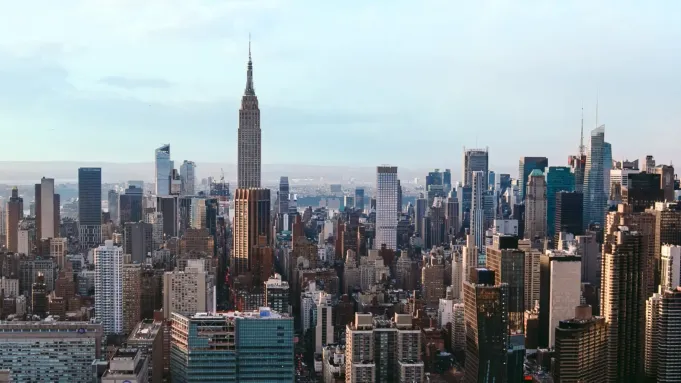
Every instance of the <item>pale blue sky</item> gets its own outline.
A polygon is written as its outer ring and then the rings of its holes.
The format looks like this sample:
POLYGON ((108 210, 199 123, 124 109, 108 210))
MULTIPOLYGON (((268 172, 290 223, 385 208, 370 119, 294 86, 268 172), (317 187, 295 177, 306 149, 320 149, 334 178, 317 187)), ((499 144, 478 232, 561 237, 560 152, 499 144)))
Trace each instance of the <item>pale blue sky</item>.
POLYGON ((255 84, 262 111, 263 163, 376 165, 384 162, 406 167, 460 167, 462 147, 489 146, 492 166, 516 168, 519 156, 547 155, 554 165, 564 164, 566 156, 578 148, 580 107, 584 103, 586 128, 594 128, 597 91, 600 99, 599 121, 606 124, 606 139, 612 143, 614 158, 639 158, 652 152, 660 162, 681 162, 681 2, 589 1, 442 1, 386 0, 382 1, 136 0, 0 0, 0 160, 152 161, 154 147, 170 141, 175 161, 236 163, 237 110, 245 82, 248 33, 252 34, 255 84))

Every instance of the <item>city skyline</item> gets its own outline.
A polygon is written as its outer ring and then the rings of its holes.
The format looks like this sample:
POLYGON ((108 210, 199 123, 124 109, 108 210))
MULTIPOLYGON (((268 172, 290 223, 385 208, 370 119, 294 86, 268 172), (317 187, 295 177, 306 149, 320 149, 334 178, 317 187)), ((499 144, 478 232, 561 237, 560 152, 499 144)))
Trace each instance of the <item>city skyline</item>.
POLYGON ((672 21, 674 3, 663 9, 638 9, 634 6, 578 3, 554 7, 513 7, 508 3, 458 6, 436 1, 417 6, 406 2, 374 4, 333 10, 338 18, 354 22, 352 33, 328 20, 329 5, 274 1, 177 3, 158 12, 166 3, 150 2, 143 5, 132 28, 124 23, 134 3, 120 2, 92 5, 68 2, 53 10, 54 4, 37 1, 9 5, 11 17, 0 21, 0 78, 6 86, 0 91, 0 126, 9 131, 32 132, 31 141, 39 153, 23 150, 24 134, 7 135, 9 149, 0 155, 0 161, 88 159, 107 162, 150 162, 152 149, 170 141, 177 160, 231 164, 236 162, 237 113, 249 32, 253 32, 253 55, 257 62, 263 120, 263 163, 348 165, 392 163, 401 167, 462 167, 459 154, 445 161, 420 155, 414 148, 441 145, 456 148, 490 147, 490 169, 526 155, 548 156, 550 164, 561 164, 578 149, 581 108, 584 104, 586 133, 596 125, 596 93, 599 99, 599 123, 605 123, 614 158, 638 158, 653 150, 660 164, 677 160, 672 141, 634 140, 642 129, 650 135, 667 135, 680 120, 673 106, 679 103, 678 79, 672 71, 679 63, 678 55, 667 48, 681 37, 681 27, 672 21), (379 140, 392 149, 356 152, 351 156, 321 156, 315 151, 289 150, 313 136, 335 148, 339 136, 358 137, 364 142, 379 140), (41 26, 26 31, 21 17, 37 6, 62 17, 41 16, 41 26), (108 145, 125 148, 125 155, 93 146, 107 130, 119 130, 121 135, 110 135, 108 145), (64 28, 53 34, 57 20, 66 20, 64 28), (302 33, 313 28, 325 30, 317 36, 302 33), (608 21, 592 17, 596 14, 608 14, 608 21), (189 131, 204 130, 202 135, 185 135, 189 131), (66 149, 74 144, 81 148, 78 152, 66 149), (456 12, 446 12, 447 6, 456 6, 456 12), (134 131, 138 140, 126 139, 134 131))

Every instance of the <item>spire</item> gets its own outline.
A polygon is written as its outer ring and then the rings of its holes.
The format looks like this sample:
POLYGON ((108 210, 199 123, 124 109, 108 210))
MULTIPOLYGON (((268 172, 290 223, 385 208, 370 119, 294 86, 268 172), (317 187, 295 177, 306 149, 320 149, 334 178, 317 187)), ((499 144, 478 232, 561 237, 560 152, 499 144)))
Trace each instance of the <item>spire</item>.
POLYGON ((255 92, 253 84, 253 67, 251 53, 251 43, 250 32, 249 34, 248 55, 247 76, 247 80, 244 95, 255 96, 255 92))
POLYGON ((582 105, 581 120, 581 125, 580 144, 579 148, 580 154, 580 158, 584 156, 585 155, 584 136, 584 124, 583 111, 583 107, 582 105))

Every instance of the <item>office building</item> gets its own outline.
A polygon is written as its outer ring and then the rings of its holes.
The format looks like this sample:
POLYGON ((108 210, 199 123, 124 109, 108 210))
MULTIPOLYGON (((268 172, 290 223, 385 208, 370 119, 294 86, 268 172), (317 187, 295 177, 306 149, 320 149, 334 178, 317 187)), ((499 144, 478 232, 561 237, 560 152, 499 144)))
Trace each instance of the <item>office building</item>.
POLYGON ((424 226, 424 219, 426 215, 428 208, 427 204, 428 200, 422 196, 418 197, 420 198, 416 198, 414 208, 414 221, 415 233, 419 235, 419 237, 423 238, 427 235, 426 233, 426 229, 424 226))
POLYGON ((163 343, 164 335, 164 325, 163 321, 155 320, 144 320, 139 322, 130 334, 126 342, 127 346, 140 350, 142 356, 147 358, 148 371, 147 372, 149 383, 163 383, 163 369, 164 347, 163 343))
POLYGON ((234 382, 261 381, 294 382, 294 343, 293 318, 272 311, 268 308, 262 308, 258 311, 219 313, 221 314, 201 313, 189 316, 173 313, 170 358, 170 372, 174 382, 234 382))
POLYGON ((674 201, 674 182, 675 178, 674 167, 669 165, 657 165, 654 169, 654 173, 660 175, 660 187, 663 191, 664 201, 674 201))
POLYGON ((606 204, 611 191, 610 172, 613 168, 612 149, 612 145, 608 142, 604 142, 603 147, 603 173, 604 191, 606 200, 606 204))
POLYGON ((95 274, 95 313, 97 321, 103 324, 103 330, 106 335, 122 333, 123 327, 123 275, 122 271, 123 265, 123 249, 114 245, 112 240, 107 240, 104 244, 94 249, 95 274))
POLYGON ((645 324, 645 373, 647 381, 656 382, 671 382, 678 381, 681 375, 681 287, 676 286, 672 289, 660 289, 660 293, 655 293, 647 300, 645 324))
POLYGON ((56 223, 58 223, 59 209, 59 204, 55 202, 59 199, 55 193, 55 186, 54 179, 42 177, 40 184, 36 184, 36 223, 38 226, 37 239, 50 238, 56 237, 58 232, 56 223))
POLYGON ((14 321, 0 322, 0 350, 0 370, 9 370, 11 382, 92 382, 92 372, 91 367, 93 360, 100 358, 101 346, 103 335, 102 325, 85 322, 63 322, 50 319, 39 322, 30 322, 14 321))
POLYGON ((48 311, 48 293, 45 281, 45 277, 42 273, 38 273, 35 281, 32 285, 31 294, 31 314, 43 318, 45 317, 48 311))
POLYGON ((584 214, 583 215, 583 227, 587 227, 593 223, 604 224, 607 202, 607 197, 604 186, 604 176, 605 126, 602 125, 591 131, 590 146, 585 169, 583 203, 584 214))
POLYGON ((538 239, 543 240, 547 235, 547 185, 543 174, 541 170, 533 169, 528 176, 527 186, 525 194, 525 220, 524 231, 525 237, 533 241, 538 239))
MULTIPOLYGON (((546 176, 547 221, 547 236, 552 237, 556 234, 555 224, 557 204, 557 194, 561 192, 573 192, 575 189, 575 177, 570 168, 566 166, 552 166, 547 169, 545 176, 546 176)), ((572 233, 576 235, 580 233, 572 233)))
POLYGON ((681 246, 675 245, 663 245, 661 248, 660 286, 663 291, 672 290, 681 285, 681 246))
POLYGON ((145 263, 147 257, 150 257, 153 249, 153 224, 142 222, 128 222, 124 224, 123 239, 123 253, 131 255, 132 263, 145 263))
POLYGON ((212 275, 205 271, 205 267, 202 260, 189 260, 187 265, 183 271, 177 270, 170 272, 165 272, 163 279, 163 302, 164 318, 169 319, 173 313, 190 316, 202 312, 209 312, 214 310, 214 281, 212 275))
POLYGON ((555 202, 553 224, 553 236, 554 246, 557 245, 561 233, 568 233, 576 236, 583 234, 583 197, 581 193, 575 192, 568 192, 562 191, 555 194, 555 202))
POLYGON ((168 238, 177 237, 179 232, 178 211, 178 198, 174 196, 157 197, 157 211, 163 215, 163 235, 168 238))
POLYGON ((122 333, 128 335, 141 320, 141 295, 142 291, 141 287, 142 271, 141 263, 124 263, 121 268, 122 280, 122 312, 123 318, 122 333))
POLYGON ((519 164, 518 187, 519 185, 519 196, 521 200, 526 200, 526 188, 529 181, 530 175, 534 170, 539 170, 543 173, 548 166, 548 158, 544 157, 521 157, 519 164))
POLYGON ((359 210, 363 212, 364 211, 365 203, 365 197, 364 188, 358 186, 355 190, 355 196, 354 201, 355 205, 355 209, 359 210))
POLYGON ((430 308, 437 308, 440 299, 445 297, 445 285, 444 281, 445 275, 445 266, 443 257, 438 255, 435 249, 427 256, 424 256, 421 276, 422 296, 425 305, 430 308))
POLYGON ((102 233, 101 229, 102 219, 102 179, 101 168, 79 168, 78 173, 78 197, 79 227, 79 239, 82 249, 89 249, 99 246, 102 242, 102 233))
POLYGON ((575 178, 575 191, 579 193, 584 193, 584 181, 586 161, 586 154, 584 154, 584 146, 580 146, 580 155, 572 155, 568 157, 568 164, 575 178))
POLYGON ((484 173, 485 180, 487 180, 489 171, 488 153, 488 149, 464 149, 464 154, 462 175, 464 184, 464 186, 470 186, 473 181, 473 172, 480 171, 484 173))
POLYGON ((129 186, 119 197, 119 223, 122 225, 128 222, 140 222, 143 218, 143 196, 142 189, 134 186, 129 186))
POLYGON ((637 173, 633 174, 629 174, 629 187, 622 189, 622 201, 632 206, 634 212, 641 212, 654 206, 656 202, 664 202, 664 190, 660 188, 660 174, 637 173))
POLYGON ((160 197, 170 195, 171 178, 174 164, 170 159, 170 145, 167 144, 160 147, 155 150, 155 195, 160 197))
POLYGON ((606 321, 607 331, 607 351, 605 356, 607 361, 607 368, 604 372, 607 378, 606 382, 641 381, 643 377, 645 310, 645 302, 647 294, 645 286, 645 275, 646 261, 644 257, 644 242, 641 234, 630 230, 625 225, 614 228, 612 234, 603 245, 601 303, 601 312, 606 321))
POLYGON ((472 172, 471 187, 472 185, 470 217, 470 232, 475 242, 475 246, 481 251, 485 248, 484 237, 486 228, 485 225, 485 210, 483 198, 484 191, 486 190, 486 174, 481 171, 472 172))
POLYGON ((681 245, 681 203, 677 202, 673 203, 655 203, 655 208, 646 210, 655 216, 654 243, 654 253, 656 257, 661 253, 662 245, 681 245))
POLYGON ((136 348, 118 348, 109 361, 109 367, 102 376, 101 383, 117 383, 121 382, 138 383, 148 383, 148 369, 149 361, 147 357, 143 355, 142 351, 136 348))
POLYGON ((289 285, 287 281, 283 281, 281 275, 276 273, 264 283, 265 301, 265 305, 269 307, 274 311, 281 313, 290 313, 289 302, 289 285))
POLYGON ((530 240, 521 240, 518 244, 519 249, 525 252, 524 283, 524 292, 525 296, 524 300, 525 304, 525 310, 533 310, 540 300, 541 287, 540 289, 541 273, 541 260, 542 250, 531 248, 530 240))
POLYGON ((184 196, 189 195, 195 195, 196 193, 195 189, 196 185, 195 173, 196 165, 193 161, 189 161, 185 160, 180 168, 180 180, 181 182, 180 195, 184 196))
POLYGON ((270 189, 237 189, 235 195, 235 203, 234 236, 234 246, 232 252, 232 257, 233 265, 232 272, 234 277, 245 274, 252 269, 252 262, 254 249, 258 242, 260 237, 263 235, 265 244, 269 244, 271 236, 270 219, 270 189))
POLYGON ((555 330, 555 359, 553 375, 556 382, 579 382, 602 383, 606 382, 606 377, 603 373, 606 367, 606 361, 605 356, 607 343, 606 338, 607 333, 605 321, 603 317, 592 316, 591 307, 587 305, 580 305, 575 308, 575 314, 573 319, 561 320, 555 330))
POLYGON ((20 295, 19 284, 19 279, 7 278, 3 276, 0 279, 0 295, 3 295, 5 297, 16 297, 20 295))
POLYGON ((261 182, 261 137, 260 114, 258 99, 255 93, 253 78, 253 66, 250 51, 250 43, 249 46, 249 58, 247 68, 247 80, 245 90, 243 95, 239 112, 238 143, 238 189, 256 188, 260 188, 261 182))
POLYGON ((524 328, 523 321, 526 306, 524 301, 525 297, 525 252, 518 249, 518 242, 516 237, 498 235, 494 235, 493 240, 493 245, 487 247, 486 254, 486 268, 494 272, 495 278, 494 285, 500 285, 503 283, 507 285, 508 293, 508 303, 507 308, 508 312, 509 334, 515 334, 522 333, 524 328))
POLYGON ((629 174, 635 174, 641 172, 638 168, 638 160, 631 162, 626 160, 624 161, 618 161, 614 163, 614 168, 610 170, 610 187, 609 200, 620 202, 622 201, 621 196, 623 188, 630 188, 629 179, 629 174))
POLYGON ((397 216, 399 207, 398 202, 398 190, 397 167, 393 166, 377 166, 376 191, 376 238, 374 244, 374 249, 380 249, 382 245, 386 245, 386 249, 397 250, 397 216))
POLYGON ((592 286, 599 287, 601 286, 601 256, 600 245, 597 240, 596 233, 588 231, 583 235, 575 237, 577 248, 576 253, 581 255, 582 263, 582 270, 581 274, 583 283, 588 283, 592 286))
POLYGON ((322 348, 330 344, 336 343, 334 342, 333 310, 332 297, 324 292, 320 292, 316 297, 316 319, 315 334, 315 353, 321 354, 322 348))
POLYGON ((24 209, 23 198, 19 197, 17 187, 12 187, 11 196, 6 204, 5 211, 5 220, 6 242, 7 249, 11 252, 18 252, 18 237, 19 223, 23 218, 24 209))
POLYGON ((479 268, 472 270, 468 282, 464 282, 464 311, 466 334, 466 354, 464 376, 463 383, 482 383, 503 382, 507 374, 508 302, 508 284, 495 285, 495 272, 487 269, 479 268))
POLYGON ((109 216, 114 225, 120 225, 120 213, 119 202, 120 194, 115 190, 109 190, 107 194, 107 204, 108 208, 109 216))

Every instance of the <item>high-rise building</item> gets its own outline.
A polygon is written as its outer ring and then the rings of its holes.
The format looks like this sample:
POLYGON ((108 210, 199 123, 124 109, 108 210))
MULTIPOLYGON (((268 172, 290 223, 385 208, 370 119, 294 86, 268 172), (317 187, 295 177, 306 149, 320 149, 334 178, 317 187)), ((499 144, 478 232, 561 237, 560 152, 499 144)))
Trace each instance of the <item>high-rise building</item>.
POLYGON ((264 235, 266 244, 270 243, 271 234, 270 223, 270 189, 237 189, 235 195, 234 241, 234 245, 232 253, 233 266, 232 271, 234 277, 244 274, 252 269, 252 261, 254 248, 258 243, 260 237, 264 235))
POLYGON ((18 237, 19 223, 23 218, 23 198, 19 197, 17 187, 12 187, 11 196, 6 204, 5 215, 6 244, 7 248, 11 252, 18 252, 18 237))
POLYGON ((119 193, 115 190, 109 190, 107 195, 108 209, 109 215, 112 222, 116 225, 120 224, 119 193))
MULTIPOLYGON (((552 237, 556 234, 555 225, 556 211, 557 201, 556 197, 559 192, 573 192, 575 189, 575 177, 570 168, 566 166, 550 166, 546 172, 546 181, 547 217, 547 236, 552 237)), ((572 233, 576 235, 580 233, 572 233)))
MULTIPOLYGON (((277 195, 279 221, 278 224, 280 230, 290 230, 290 223, 284 226, 284 222, 285 216, 288 217, 290 213, 289 204, 289 200, 290 190, 288 177, 284 176, 280 177, 279 188, 277 195)), ((291 222, 291 220, 287 220, 287 222, 291 222)))
POLYGON ((171 181, 172 173, 174 165, 170 158, 170 145, 167 144, 160 147, 155 150, 155 195, 159 196, 165 196, 170 195, 171 181))
POLYGON ((604 142, 603 147, 603 176, 604 190, 606 201, 610 195, 611 184, 610 179, 610 172, 613 167, 612 150, 612 145, 608 142, 604 142))
POLYGON ((376 238, 374 244, 374 249, 380 249, 382 245, 386 245, 386 249, 397 250, 397 216, 399 207, 398 204, 398 190, 397 167, 393 166, 377 166, 376 191, 376 238))
POLYGON ((178 313, 182 315, 192 315, 203 312, 210 312, 214 310, 214 281, 212 275, 205 271, 205 267, 202 260, 188 260, 188 264, 183 271, 177 270, 170 272, 165 272, 163 279, 163 302, 164 318, 170 319, 173 313, 178 313))
POLYGON ((555 330, 555 361, 553 373, 556 382, 585 382, 602 383, 606 382, 606 377, 603 373, 606 367, 606 359, 603 357, 607 350, 606 326, 604 317, 592 316, 591 307, 587 305, 580 305, 575 308, 575 314, 573 319, 561 320, 555 330))
POLYGON ((108 368, 101 377, 101 383, 116 383, 120 382, 141 383, 146 383, 149 379, 148 370, 149 372, 149 360, 138 348, 120 348, 116 349, 108 363, 108 368))
POLYGON ((476 171, 480 171, 484 172, 484 177, 486 181, 488 179, 489 167, 488 157, 489 153, 487 148, 483 149, 464 149, 464 153, 462 177, 464 182, 464 186, 470 186, 473 181, 473 177, 472 173, 476 171))
POLYGON ((655 216, 654 253, 656 257, 661 253, 662 245, 681 245, 681 203, 656 203, 654 209, 646 210, 655 216))
POLYGON ((36 201, 38 201, 36 207, 36 223, 38 226, 37 240, 45 238, 53 238, 57 236, 57 227, 55 226, 56 216, 58 217, 59 205, 54 203, 56 196, 54 179, 42 177, 40 184, 36 184, 36 201))
POLYGON ((151 255, 153 248, 153 224, 142 222, 128 222, 124 224, 123 239, 123 250, 125 254, 131 254, 132 262, 141 264, 146 262, 146 258, 151 255))
POLYGON ((35 315, 41 318, 45 317, 48 310, 48 296, 47 287, 45 281, 45 276, 39 272, 36 277, 36 281, 32 284, 31 297, 31 309, 32 315, 35 315))
POLYGON ((122 334, 130 334, 133 329, 141 321, 141 295, 142 291, 141 287, 142 269, 141 264, 137 263, 124 263, 121 268, 122 280, 122 313, 123 317, 122 334))
POLYGON ((289 313, 289 298, 290 290, 288 282, 283 280, 280 274, 275 273, 273 277, 271 277, 264 283, 265 297, 265 305, 269 307, 273 310, 280 313, 289 313))
POLYGON ((261 182, 261 138, 260 111, 253 83, 253 67, 250 50, 250 41, 249 44, 249 58, 247 68, 247 81, 239 112, 238 143, 238 189, 256 188, 260 188, 261 182))
MULTIPOLYGON (((134 186, 129 186, 119 197, 119 201, 118 205, 119 209, 119 224, 123 225, 127 222, 140 222, 143 218, 143 194, 142 189, 134 186)), ((160 211, 161 206, 157 205, 160 211)), ((163 197, 166 198, 174 198, 172 197, 163 197)))
POLYGON ((583 234, 583 197, 581 193, 575 192, 568 192, 562 191, 555 194, 555 200, 553 224, 553 235, 554 245, 557 245, 561 233, 568 233, 576 236, 583 234))
POLYGON ((524 283, 524 293, 525 311, 532 311, 538 303, 540 299, 541 287, 540 289, 541 273, 541 260, 542 250, 532 248, 531 244, 529 240, 520 240, 518 243, 518 248, 525 252, 524 283))
POLYGON ((681 376, 681 360, 679 360, 681 344, 681 287, 676 286, 672 289, 661 289, 647 300, 646 308, 645 327, 645 374, 648 382, 671 382, 678 381, 681 376))
POLYGON ((621 202, 622 189, 630 187, 628 174, 635 174, 641 172, 638 168, 638 159, 632 162, 625 160, 615 162, 613 169, 610 170, 610 193, 608 194, 609 200, 621 202))
POLYGON ((94 249, 95 276, 95 313, 97 321, 102 323, 103 330, 106 335, 122 333, 123 327, 123 305, 122 301, 123 285, 123 276, 122 272, 123 264, 123 249, 114 245, 112 240, 106 240, 104 244, 94 249))
POLYGON ((316 298, 316 318, 317 316, 315 331, 315 353, 321 353, 323 347, 330 344, 334 344, 334 335, 333 316, 332 314, 333 310, 332 297, 324 292, 320 292, 316 298))
POLYGON ((547 235, 547 185, 543 174, 541 170, 535 169, 530 172, 527 183, 527 187, 525 193, 525 223, 524 231, 525 237, 533 241, 537 239, 543 240, 547 235))
POLYGON ((478 268, 472 270, 468 282, 464 282, 464 311, 466 334, 466 353, 464 377, 463 382, 468 383, 489 383, 506 381, 507 365, 508 330, 508 284, 495 285, 495 272, 487 269, 478 268))
POLYGON ((604 224, 607 202, 607 198, 604 187, 604 169, 605 143, 604 139, 605 135, 605 126, 602 125, 591 131, 590 147, 585 168, 584 186, 583 221, 585 228, 592 223, 604 224))
POLYGON ((595 233, 588 231, 584 235, 576 236, 575 238, 577 246, 576 253, 581 255, 582 269, 581 274, 583 283, 588 283, 595 287, 601 287, 601 256, 600 247, 595 233))
POLYGON ((545 157, 521 157, 519 164, 519 173, 518 177, 519 195, 521 200, 525 200, 526 196, 526 187, 527 187, 530 175, 534 170, 539 170, 543 173, 548 166, 548 159, 545 157))
POLYGON ((178 199, 176 196, 165 196, 161 197, 157 197, 157 209, 163 216, 162 225, 163 223, 163 234, 168 238, 177 237, 179 231, 178 212, 179 208, 178 199))
POLYGON ((195 173, 196 165, 193 161, 189 161, 185 160, 180 168, 180 176, 181 184, 180 195, 196 195, 195 189, 196 185, 195 173))
POLYGON ((101 348, 101 343, 103 336, 102 325, 88 322, 68 322, 51 320, 38 322, 6 321, 0 322, 0 347, 3 351, 0 355, 0 370, 9 370, 11 382, 92 382, 92 365, 93 361, 100 358, 101 348))
POLYGON ((224 314, 199 313, 189 316, 173 313, 172 322, 172 335, 170 351, 170 372, 174 382, 193 382, 232 381, 237 382, 260 381, 295 382, 294 351, 294 333, 293 318, 261 307, 259 311, 231 312, 224 314))
MULTIPOLYGON (((587 158, 586 154, 582 153, 578 155, 572 155, 568 157, 568 164, 571 170, 575 177, 575 191, 580 193, 584 193, 584 183, 585 169, 587 158)), ((581 148, 583 149, 583 145, 581 148)))
POLYGON ((494 235, 493 240, 493 245, 487 247, 486 254, 486 268, 494 272, 495 278, 494 285, 500 285, 503 283, 508 286, 508 304, 507 308, 508 312, 509 334, 515 334, 522 333, 524 328, 523 322, 525 309, 526 306, 524 301, 525 297, 525 252, 518 249, 518 242, 517 237, 498 235, 494 235))
POLYGON ((139 349, 143 356, 147 358, 148 362, 148 370, 147 374, 149 383, 159 383, 163 382, 164 356, 164 347, 163 343, 164 335, 164 325, 162 320, 142 320, 135 326, 127 340, 127 346, 139 349))
POLYGON ((102 234, 101 230, 102 218, 102 192, 101 187, 102 183, 101 172, 101 168, 79 168, 78 173, 78 190, 79 202, 78 206, 79 214, 79 239, 82 249, 87 249, 95 247, 101 244, 102 234))
POLYGON ((681 285, 681 246, 675 245, 662 245, 661 250, 660 284, 659 285, 662 291, 672 290, 681 285))
POLYGON ((358 186, 355 190, 355 196, 354 201, 355 205, 355 209, 362 211, 364 211, 365 203, 364 188, 358 186))
POLYGON ((558 326, 560 321, 572 318, 574 307, 579 306, 581 302, 581 257, 573 253, 556 250, 542 255, 540 269, 540 281, 546 280, 545 272, 548 264, 548 285, 540 284, 540 314, 539 318, 540 346, 544 336, 548 336, 548 347, 555 347, 555 333, 554 329, 558 326), (542 310, 542 305, 545 301, 549 306, 542 310))
POLYGON ((654 169, 654 173, 660 175, 660 188, 663 190, 664 200, 668 202, 675 200, 674 195, 674 180, 675 178, 674 167, 669 165, 657 165, 654 169))
POLYGON ((485 245, 484 241, 485 229, 486 231, 485 223, 483 194, 486 189, 487 183, 486 173, 479 171, 474 171, 472 174, 471 186, 472 186, 470 215, 470 232, 474 239, 475 244, 479 251, 483 250, 485 245))
POLYGON ((434 249, 428 256, 424 256, 421 278, 421 283, 423 294, 423 299, 426 306, 430 308, 438 308, 439 300, 445 297, 445 285, 444 281, 445 275, 445 267, 443 257, 438 255, 434 249))
POLYGON ((644 370, 644 349, 645 303, 646 298, 645 277, 646 261, 644 257, 644 242, 641 234, 631 230, 626 226, 619 226, 603 245, 601 303, 601 312, 606 321, 607 335, 607 351, 605 357, 607 361, 607 368, 604 372, 608 382, 642 381, 644 370))
POLYGON ((664 191, 660 187, 660 175, 648 173, 633 173, 628 175, 629 181, 629 186, 622 189, 622 201, 627 203, 632 206, 634 212, 641 212, 655 205, 655 202, 664 202, 664 191))

